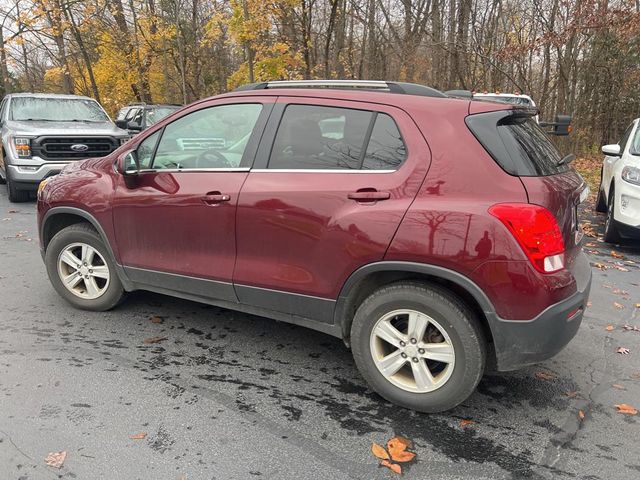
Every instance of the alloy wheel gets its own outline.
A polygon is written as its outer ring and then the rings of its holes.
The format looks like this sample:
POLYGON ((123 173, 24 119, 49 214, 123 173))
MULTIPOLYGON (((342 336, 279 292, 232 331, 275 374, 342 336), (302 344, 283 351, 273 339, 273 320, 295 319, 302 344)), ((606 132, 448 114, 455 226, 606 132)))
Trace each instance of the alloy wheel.
POLYGON ((427 314, 414 310, 400 309, 386 314, 378 320, 371 331, 370 342, 370 350, 375 364, 379 371, 389 382, 406 391, 414 393, 425 393, 434 391, 443 386, 448 380, 453 372, 455 361, 455 351, 449 335, 439 323, 427 314))
POLYGON ((102 255, 93 247, 85 243, 77 242, 69 245, 62 250, 58 257, 58 274, 63 285, 72 293, 78 297, 83 299, 90 300, 96 299, 103 295, 109 286, 110 276, 109 268, 102 255))

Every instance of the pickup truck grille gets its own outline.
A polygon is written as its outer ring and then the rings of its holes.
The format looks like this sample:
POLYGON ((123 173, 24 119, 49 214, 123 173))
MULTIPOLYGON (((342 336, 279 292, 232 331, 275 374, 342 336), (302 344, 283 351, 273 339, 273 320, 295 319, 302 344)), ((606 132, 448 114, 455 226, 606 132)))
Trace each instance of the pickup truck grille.
POLYGON ((120 145, 116 139, 109 137, 42 137, 35 140, 33 146, 33 154, 40 157, 45 160, 73 160, 106 156, 117 148, 120 145))

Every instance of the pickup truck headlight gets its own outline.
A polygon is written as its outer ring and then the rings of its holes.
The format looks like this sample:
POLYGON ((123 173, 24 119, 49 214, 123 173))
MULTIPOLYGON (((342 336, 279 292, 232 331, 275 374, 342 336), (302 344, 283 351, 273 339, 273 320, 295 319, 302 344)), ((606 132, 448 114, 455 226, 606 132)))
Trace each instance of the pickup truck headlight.
POLYGON ((629 166, 625 166, 622 171, 621 176, 623 180, 629 183, 640 186, 640 168, 629 166))
POLYGON ((18 137, 14 137, 13 141, 16 153, 18 158, 22 158, 24 159, 31 158, 32 155, 31 150, 31 138, 18 137))

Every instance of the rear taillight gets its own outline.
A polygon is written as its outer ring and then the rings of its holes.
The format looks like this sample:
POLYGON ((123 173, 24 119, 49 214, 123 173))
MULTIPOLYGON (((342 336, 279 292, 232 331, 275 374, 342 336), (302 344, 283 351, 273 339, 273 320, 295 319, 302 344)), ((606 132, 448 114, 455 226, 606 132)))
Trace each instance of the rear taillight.
POLYGON ((496 217, 508 228, 520 245, 536 269, 543 273, 552 273, 564 268, 564 256, 565 246, 561 231, 554 215, 545 208, 537 205, 514 203, 507 204, 496 204, 489 209, 489 213, 496 217))

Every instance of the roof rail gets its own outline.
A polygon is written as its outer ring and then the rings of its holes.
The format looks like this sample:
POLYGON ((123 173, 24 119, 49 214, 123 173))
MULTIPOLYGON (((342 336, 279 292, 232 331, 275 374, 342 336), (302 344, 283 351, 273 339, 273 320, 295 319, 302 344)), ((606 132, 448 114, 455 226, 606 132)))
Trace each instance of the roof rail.
POLYGON ((372 80, 294 80, 290 81, 276 81, 255 83, 243 85, 233 91, 248 91, 279 88, 321 88, 344 89, 357 89, 389 92, 394 93, 434 97, 447 97, 441 92, 433 88, 413 83, 399 82, 392 82, 372 80))
POLYGON ((472 92, 468 90, 450 90, 444 92, 445 94, 446 95, 450 97, 454 97, 466 99, 472 99, 473 97, 473 92, 472 92))

